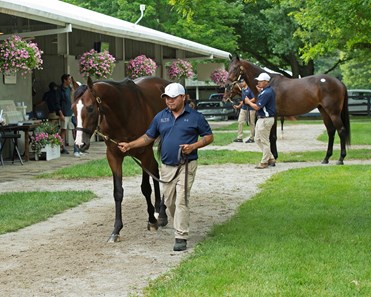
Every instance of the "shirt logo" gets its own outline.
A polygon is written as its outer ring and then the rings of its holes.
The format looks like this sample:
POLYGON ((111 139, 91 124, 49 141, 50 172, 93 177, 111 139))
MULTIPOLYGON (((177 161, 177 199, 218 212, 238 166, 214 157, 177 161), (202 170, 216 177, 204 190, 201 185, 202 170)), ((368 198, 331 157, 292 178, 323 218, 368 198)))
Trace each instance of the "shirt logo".
POLYGON ((162 123, 170 122, 170 118, 161 118, 160 121, 162 123))

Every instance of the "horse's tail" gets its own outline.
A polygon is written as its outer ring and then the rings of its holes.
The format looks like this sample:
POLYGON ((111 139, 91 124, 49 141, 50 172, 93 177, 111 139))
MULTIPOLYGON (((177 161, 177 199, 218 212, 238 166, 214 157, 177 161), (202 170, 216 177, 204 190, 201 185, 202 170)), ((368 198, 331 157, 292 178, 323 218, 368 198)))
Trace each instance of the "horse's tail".
POLYGON ((348 96, 347 89, 344 84, 344 99, 343 106, 341 112, 341 118, 343 122, 345 129, 345 140, 347 145, 350 145, 351 143, 350 121, 349 117, 348 102, 348 96))

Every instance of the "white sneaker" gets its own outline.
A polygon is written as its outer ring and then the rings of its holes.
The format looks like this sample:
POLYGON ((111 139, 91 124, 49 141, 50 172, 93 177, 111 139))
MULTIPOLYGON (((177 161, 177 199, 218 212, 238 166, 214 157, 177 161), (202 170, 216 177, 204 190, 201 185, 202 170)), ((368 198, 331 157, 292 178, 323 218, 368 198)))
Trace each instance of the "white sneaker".
POLYGON ((80 157, 81 156, 84 156, 86 153, 79 152, 80 157))
POLYGON ((74 152, 74 157, 80 157, 80 153, 78 152, 74 152))

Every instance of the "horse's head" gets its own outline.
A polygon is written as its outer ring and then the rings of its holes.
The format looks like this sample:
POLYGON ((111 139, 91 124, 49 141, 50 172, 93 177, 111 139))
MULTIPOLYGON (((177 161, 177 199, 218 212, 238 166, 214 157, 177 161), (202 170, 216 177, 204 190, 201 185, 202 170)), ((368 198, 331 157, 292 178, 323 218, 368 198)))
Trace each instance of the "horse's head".
POLYGON ((72 106, 73 111, 76 117, 76 124, 77 122, 76 131, 76 137, 75 142, 81 151, 85 151, 89 148, 90 144, 90 139, 94 132, 98 124, 99 115, 98 102, 100 99, 96 96, 95 91, 93 88, 93 83, 90 77, 89 77, 86 85, 81 85, 76 88, 74 92, 74 98, 72 106))
POLYGON ((223 101, 231 101, 231 99, 235 96, 239 94, 241 94, 241 89, 239 85, 239 79, 244 78, 243 67, 237 54, 234 58, 231 54, 229 57, 230 57, 231 62, 229 67, 227 81, 226 79, 225 89, 223 97, 223 101))
POLYGON ((228 101, 232 101, 232 97, 233 98, 237 95, 241 95, 241 88, 238 82, 233 82, 225 85, 224 93, 223 96, 223 100, 224 102, 228 101))

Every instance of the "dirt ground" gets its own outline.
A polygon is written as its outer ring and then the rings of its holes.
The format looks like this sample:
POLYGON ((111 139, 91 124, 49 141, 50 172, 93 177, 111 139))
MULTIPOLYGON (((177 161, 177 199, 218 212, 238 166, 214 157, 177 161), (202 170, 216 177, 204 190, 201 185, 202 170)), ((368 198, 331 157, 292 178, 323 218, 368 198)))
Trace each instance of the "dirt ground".
MULTIPOLYGON (((154 232, 147 231, 146 225, 147 219, 145 201, 140 192, 140 177, 126 178, 124 181, 125 195, 123 203, 124 228, 121 232, 121 242, 111 244, 106 242, 113 228, 114 206, 112 195, 112 182, 110 178, 90 180, 64 182, 52 180, 38 180, 26 179, 22 183, 16 182, 0 183, 0 193, 10 188, 24 191, 80 189, 90 190, 97 194, 97 198, 49 219, 18 231, 0 236, 0 296, 126 296, 140 294, 141 290, 151 280, 170 270, 191 253, 196 244, 205 238, 213 225, 222 223, 233 215, 240 204, 255 195, 259 190, 259 185, 275 173, 294 168, 320 165, 320 161, 309 163, 278 163, 276 167, 263 170, 254 169, 254 165, 199 166, 195 182, 191 194, 191 232, 187 252, 172 252, 174 240, 171 220, 167 226, 154 232)), ((317 145, 324 151, 327 145, 315 142, 314 138, 322 132, 323 127, 316 128, 316 132, 312 130, 307 133, 309 140, 298 143, 295 133, 303 134, 303 127, 295 127, 285 130, 285 136, 278 141, 279 150, 293 150, 302 151, 317 145)), ((256 150, 256 144, 232 143, 228 149, 249 150, 256 150)), ((350 161, 345 164, 360 163, 350 161)))

